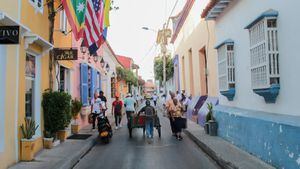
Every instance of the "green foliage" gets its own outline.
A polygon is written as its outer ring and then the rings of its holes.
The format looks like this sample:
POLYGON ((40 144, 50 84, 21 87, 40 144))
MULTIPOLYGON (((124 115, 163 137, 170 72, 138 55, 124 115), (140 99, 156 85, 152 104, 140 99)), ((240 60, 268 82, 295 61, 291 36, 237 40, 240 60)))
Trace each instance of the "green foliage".
POLYGON ((131 70, 124 69, 120 67, 117 67, 117 78, 120 80, 125 80, 127 84, 128 83, 132 84, 136 86, 137 86, 138 83, 138 79, 135 75, 131 70))
MULTIPOLYGON (((163 80, 163 58, 161 57, 156 59, 155 58, 154 67, 155 79, 160 81, 160 84, 163 80)), ((166 80, 168 80, 172 78, 174 73, 174 67, 172 59, 170 56, 167 56, 166 59, 166 80)))
POLYGON ((42 105, 44 113, 44 119, 45 131, 50 132, 51 135, 54 136, 56 132, 60 130, 64 130, 70 123, 72 115, 71 114, 71 97, 68 93, 48 90, 43 93, 43 98, 42 105))
POLYGON ((76 99, 72 99, 71 111, 72 117, 76 117, 79 113, 82 107, 82 103, 76 99))
POLYGON ((32 138, 35 134, 35 132, 39 126, 38 124, 36 127, 35 122, 35 121, 30 118, 24 118, 25 122, 25 125, 23 124, 20 126, 22 133, 23 138, 26 139, 32 139, 32 138))
POLYGON ((206 116, 206 122, 208 122, 210 120, 214 120, 213 113, 213 104, 211 103, 207 103, 207 107, 209 111, 208 112, 206 116))

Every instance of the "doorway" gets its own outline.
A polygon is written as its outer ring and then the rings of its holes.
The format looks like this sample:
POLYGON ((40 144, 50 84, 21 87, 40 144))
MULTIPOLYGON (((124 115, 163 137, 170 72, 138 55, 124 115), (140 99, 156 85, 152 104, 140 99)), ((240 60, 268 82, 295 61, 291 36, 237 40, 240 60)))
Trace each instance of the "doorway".
POLYGON ((208 77, 207 61, 206 50, 204 46, 203 48, 199 50, 199 61, 200 75, 200 79, 201 89, 200 93, 203 97, 203 95, 208 95, 208 79, 207 75, 208 77))

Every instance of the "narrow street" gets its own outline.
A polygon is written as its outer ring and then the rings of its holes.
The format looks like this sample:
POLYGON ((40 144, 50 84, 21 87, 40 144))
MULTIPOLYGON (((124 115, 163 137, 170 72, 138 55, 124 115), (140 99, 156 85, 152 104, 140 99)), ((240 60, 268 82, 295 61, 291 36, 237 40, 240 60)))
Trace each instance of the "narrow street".
MULTIPOLYGON (((156 128, 153 133, 155 133, 153 143, 148 144, 143 135, 142 129, 133 129, 133 138, 129 139, 127 127, 124 126, 120 129, 114 131, 114 135, 110 143, 106 145, 98 141, 96 145, 91 150, 74 168, 79 169, 105 168, 106 169, 214 169, 219 167, 204 153, 185 135, 183 135, 184 139, 180 142, 171 136, 168 119, 164 117, 160 116, 162 127, 162 137, 159 139, 156 128)), ((123 119, 123 124, 127 123, 125 119, 123 119)))

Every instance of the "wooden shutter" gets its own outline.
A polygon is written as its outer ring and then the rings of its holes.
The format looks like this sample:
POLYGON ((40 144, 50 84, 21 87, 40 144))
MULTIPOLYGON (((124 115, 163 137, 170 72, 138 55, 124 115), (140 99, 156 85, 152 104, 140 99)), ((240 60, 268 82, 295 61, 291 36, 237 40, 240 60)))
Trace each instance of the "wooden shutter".
POLYGON ((80 66, 80 80, 81 84, 80 82, 81 88, 81 101, 83 105, 84 106, 88 106, 88 65, 83 63, 80 66))

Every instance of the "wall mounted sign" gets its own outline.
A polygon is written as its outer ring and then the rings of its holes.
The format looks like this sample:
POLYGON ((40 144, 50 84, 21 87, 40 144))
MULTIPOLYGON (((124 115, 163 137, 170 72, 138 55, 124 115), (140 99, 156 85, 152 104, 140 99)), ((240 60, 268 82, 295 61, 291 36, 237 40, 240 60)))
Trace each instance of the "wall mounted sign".
POLYGON ((19 44, 19 26, 0 26, 0 44, 19 44))
POLYGON ((76 48, 54 48, 54 52, 55 60, 77 60, 78 58, 78 53, 76 48))

